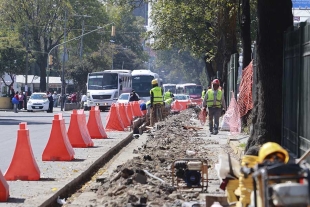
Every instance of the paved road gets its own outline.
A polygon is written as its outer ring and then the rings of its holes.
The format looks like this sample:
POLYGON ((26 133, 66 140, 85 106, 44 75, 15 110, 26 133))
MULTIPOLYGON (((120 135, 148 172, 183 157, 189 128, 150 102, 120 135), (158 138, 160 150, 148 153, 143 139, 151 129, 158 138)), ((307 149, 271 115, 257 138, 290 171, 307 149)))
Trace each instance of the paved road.
MULTIPOLYGON (((68 162, 42 162, 42 153, 48 141, 52 124, 53 115, 57 113, 62 113, 65 120, 67 130, 69 124, 71 111, 61 112, 59 108, 55 108, 54 113, 38 112, 20 112, 16 114, 11 111, 0 111, 0 169, 4 174, 11 162, 15 148, 18 128, 20 122, 27 122, 29 131, 31 145, 32 147, 33 153, 40 170, 41 180, 39 181, 10 181, 8 182, 10 189, 10 198, 8 203, 0 203, 0 206, 38 206, 46 200, 72 180, 78 176, 91 166, 95 161, 111 148, 128 136, 131 132, 108 132, 108 139, 94 139, 94 147, 90 148, 74 148, 75 154, 75 160, 68 162)), ((101 113, 101 117, 104 127, 105 125, 107 113, 101 113)), ((89 112, 85 112, 87 117, 88 117, 89 112)))

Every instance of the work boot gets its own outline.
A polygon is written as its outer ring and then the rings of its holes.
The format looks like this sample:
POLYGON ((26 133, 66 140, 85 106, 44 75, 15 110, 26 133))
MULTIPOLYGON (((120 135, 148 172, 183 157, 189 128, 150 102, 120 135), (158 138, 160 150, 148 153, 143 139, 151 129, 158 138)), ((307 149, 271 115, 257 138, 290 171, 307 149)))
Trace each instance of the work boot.
POLYGON ((212 134, 215 135, 217 135, 218 134, 218 130, 214 130, 212 134))

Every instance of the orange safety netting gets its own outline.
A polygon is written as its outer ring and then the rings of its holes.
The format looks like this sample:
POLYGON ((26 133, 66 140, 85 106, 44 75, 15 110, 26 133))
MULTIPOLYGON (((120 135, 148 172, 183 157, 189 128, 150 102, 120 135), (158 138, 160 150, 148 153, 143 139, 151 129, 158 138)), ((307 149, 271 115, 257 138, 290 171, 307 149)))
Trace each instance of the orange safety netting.
POLYGON ((247 112, 253 108, 252 93, 253 73, 253 62, 251 62, 242 72, 242 77, 241 82, 239 88, 238 105, 240 116, 241 117, 247 114, 247 112))

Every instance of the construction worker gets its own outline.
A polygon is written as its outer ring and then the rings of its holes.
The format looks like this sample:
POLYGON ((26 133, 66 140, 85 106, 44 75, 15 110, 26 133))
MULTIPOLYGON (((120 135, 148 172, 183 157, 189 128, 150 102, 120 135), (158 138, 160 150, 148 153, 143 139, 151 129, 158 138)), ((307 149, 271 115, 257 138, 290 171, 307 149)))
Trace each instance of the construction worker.
POLYGON ((286 163, 289 161, 289 155, 287 151, 278 144, 274 142, 268 142, 264 144, 261 147, 259 151, 258 158, 258 162, 262 164, 266 162, 271 162, 271 163, 275 162, 286 163))
POLYGON ((162 88, 158 86, 158 81, 159 80, 155 79, 151 81, 152 85, 152 89, 150 91, 150 109, 151 107, 150 116, 150 125, 153 126, 155 122, 155 120, 162 120, 162 112, 164 103, 163 99, 163 95, 162 88))
POLYGON ((218 79, 214 79, 212 82, 212 89, 207 90, 206 94, 203 100, 203 110, 204 110, 208 109, 209 121, 209 127, 210 133, 215 135, 218 134, 219 120, 219 119, 222 114, 222 112, 225 112, 226 108, 226 106, 223 93, 219 88, 220 83, 218 79), (213 121, 214 118, 214 123, 213 121))
POLYGON ((164 97, 165 102, 167 99, 170 99, 174 97, 174 96, 171 91, 169 88, 167 92, 165 92, 164 97))
POLYGON ((201 98, 203 100, 206 94, 207 90, 206 88, 202 91, 201 98))

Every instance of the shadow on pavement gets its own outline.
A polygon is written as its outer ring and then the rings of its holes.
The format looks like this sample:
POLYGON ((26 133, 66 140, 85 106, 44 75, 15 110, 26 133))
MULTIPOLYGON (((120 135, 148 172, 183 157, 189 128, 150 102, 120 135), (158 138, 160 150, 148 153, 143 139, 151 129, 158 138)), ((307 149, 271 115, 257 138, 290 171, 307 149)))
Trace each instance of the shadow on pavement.
POLYGON ((25 199, 23 198, 19 198, 9 197, 8 201, 6 202, 9 203, 24 203, 25 201, 25 199))
POLYGON ((51 122, 42 122, 28 121, 24 121, 16 119, 0 119, 0 125, 17 125, 22 122, 27 122, 27 125, 40 125, 51 124, 51 122))

